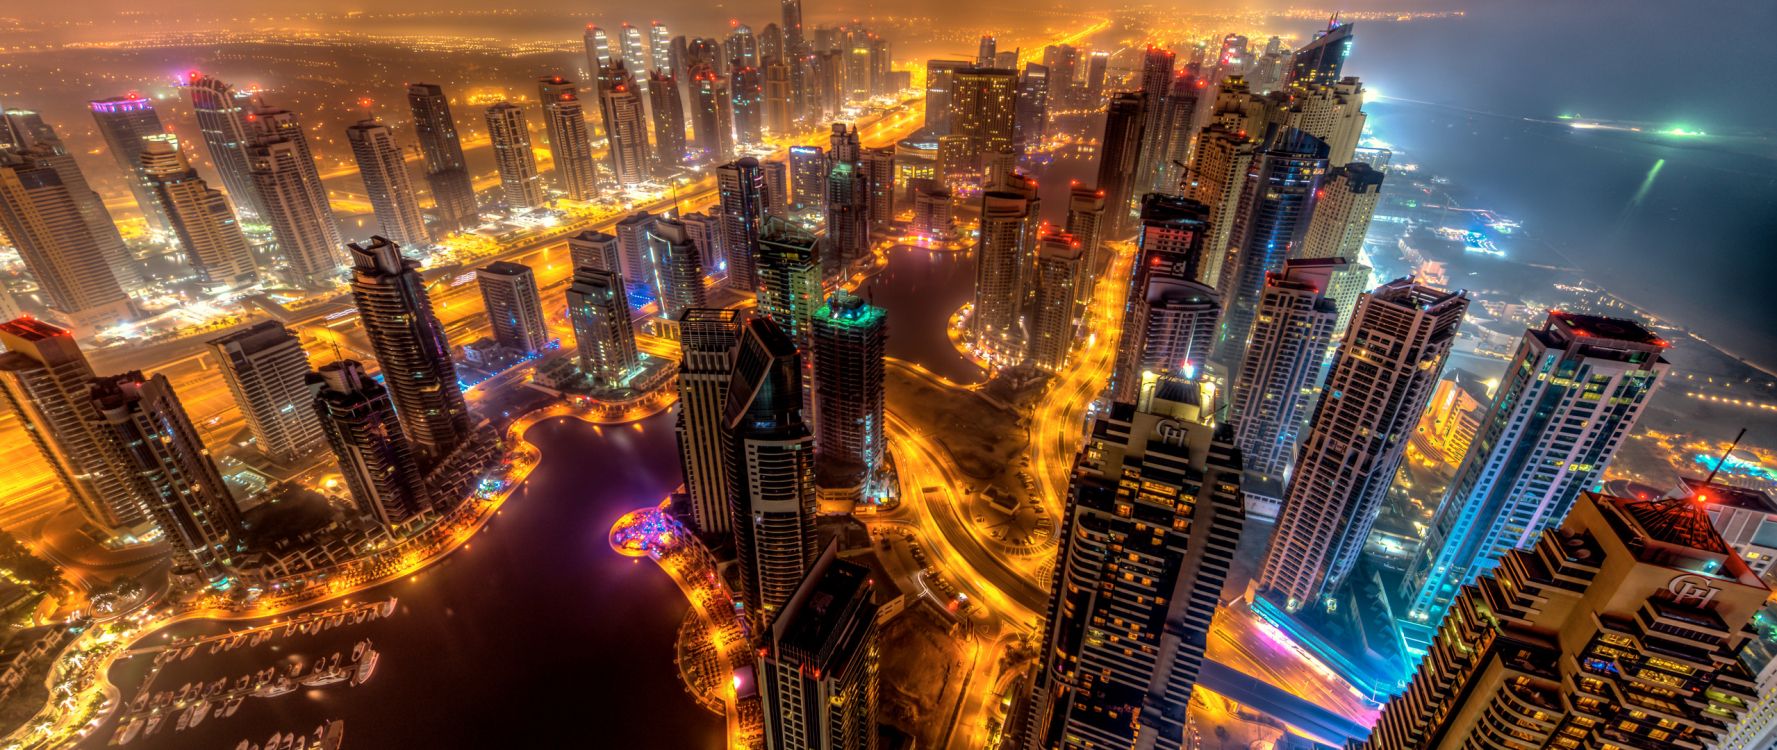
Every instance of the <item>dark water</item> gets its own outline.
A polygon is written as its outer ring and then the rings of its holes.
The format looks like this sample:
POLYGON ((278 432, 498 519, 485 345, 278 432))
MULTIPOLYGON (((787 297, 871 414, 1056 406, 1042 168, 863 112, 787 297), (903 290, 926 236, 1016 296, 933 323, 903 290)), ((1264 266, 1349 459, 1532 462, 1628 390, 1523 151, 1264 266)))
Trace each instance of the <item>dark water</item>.
MULTIPOLYGON (((399 596, 399 610, 391 619, 175 663, 157 680, 156 689, 176 689, 186 681, 241 675, 294 658, 310 659, 350 649, 358 639, 371 638, 383 656, 372 680, 356 689, 342 684, 245 702, 231 719, 209 718, 195 730, 138 738, 130 747, 228 749, 244 737, 262 742, 275 731, 309 730, 327 718, 346 720, 346 748, 529 748, 534 747, 719 748, 724 733, 722 719, 695 705, 683 688, 672 663, 672 642, 687 605, 673 583, 651 563, 618 556, 606 543, 606 532, 621 513, 659 500, 680 481, 669 413, 630 426, 595 428, 573 419, 536 425, 528 435, 544 451, 543 463, 472 546, 419 574, 417 582, 401 581, 367 593, 363 599, 399 596)), ((139 658, 115 668, 113 678, 131 699, 148 660, 139 658)), ((227 629, 210 623, 177 628, 174 635, 227 629)), ((102 748, 111 735, 109 726, 84 746, 102 748)))
POLYGON ((949 317, 972 298, 976 265, 971 255, 965 252, 931 251, 909 247, 896 247, 889 251, 889 263, 886 269, 867 280, 858 292, 887 311, 889 336, 886 349, 889 356, 918 362, 940 375, 959 383, 970 383, 982 378, 981 370, 953 349, 946 335, 949 317))

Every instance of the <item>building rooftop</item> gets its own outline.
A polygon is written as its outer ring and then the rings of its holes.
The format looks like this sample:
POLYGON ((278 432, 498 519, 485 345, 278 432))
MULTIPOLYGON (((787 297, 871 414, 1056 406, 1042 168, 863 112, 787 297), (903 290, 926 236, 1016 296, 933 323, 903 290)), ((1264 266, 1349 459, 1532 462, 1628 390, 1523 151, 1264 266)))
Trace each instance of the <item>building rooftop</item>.
POLYGON ((495 261, 485 266, 480 270, 500 275, 513 276, 523 275, 531 273, 531 267, 510 261, 495 261))
POLYGON ((1777 501, 1773 500, 1769 494, 1755 490, 1736 487, 1720 483, 1706 482, 1702 479, 1686 477, 1682 481, 1688 496, 1693 497, 1709 505, 1731 507, 1764 513, 1777 514, 1777 501))
POLYGON ((875 608, 872 598, 873 585, 868 567, 839 559, 829 550, 816 564, 771 626, 774 640, 779 648, 796 651, 813 657, 816 679, 827 667, 846 663, 845 651, 848 647, 861 645, 851 636, 860 629, 848 626, 853 619, 873 618, 875 608))
POLYGON ((31 317, 22 317, 0 324, 0 331, 25 341, 39 341, 54 337, 71 335, 68 331, 42 320, 31 317))
POLYGON ((1666 341, 1635 321, 1556 310, 1551 310, 1548 325, 1571 333, 1574 337, 1606 339, 1634 344, 1664 348, 1670 346, 1666 341))

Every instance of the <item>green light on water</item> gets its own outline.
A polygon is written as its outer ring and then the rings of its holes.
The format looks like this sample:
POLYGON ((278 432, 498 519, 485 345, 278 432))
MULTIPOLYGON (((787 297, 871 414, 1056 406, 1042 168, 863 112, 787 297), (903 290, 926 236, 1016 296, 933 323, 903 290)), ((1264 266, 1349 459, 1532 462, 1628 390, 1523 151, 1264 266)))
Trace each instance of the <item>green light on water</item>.
POLYGON ((1661 134, 1678 137, 1696 137, 1707 136, 1706 132, 1699 130, 1692 130, 1682 126, 1675 126, 1660 132, 1661 134))
POLYGON ((1556 115, 1557 119, 1562 120, 1573 120, 1577 118, 1577 115, 1566 113, 1556 115))

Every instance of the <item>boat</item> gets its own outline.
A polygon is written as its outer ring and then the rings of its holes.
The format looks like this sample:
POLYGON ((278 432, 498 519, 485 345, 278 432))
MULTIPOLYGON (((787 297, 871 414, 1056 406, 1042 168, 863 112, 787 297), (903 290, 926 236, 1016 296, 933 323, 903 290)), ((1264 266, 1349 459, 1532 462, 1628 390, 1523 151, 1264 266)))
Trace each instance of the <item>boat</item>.
POLYGON ((264 746, 265 750, 276 750, 281 744, 283 740, 283 736, 281 732, 277 733, 274 733, 264 746))
POLYGON ((297 688, 296 682, 284 677, 257 688, 251 693, 257 697, 271 697, 285 694, 293 691, 297 688))
POLYGON ((368 681, 374 672, 380 653, 372 647, 366 651, 362 659, 356 662, 356 667, 351 684, 355 687, 368 681))
POLYGON ((195 707, 188 707, 181 712, 176 722, 175 731, 184 731, 188 726, 195 707))
POLYGON ((196 649, 197 645, 192 645, 185 648, 180 655, 179 659, 184 660, 190 657, 196 649))
POLYGON ((218 678, 215 682, 211 684, 209 689, 205 695, 214 695, 221 692, 227 688, 228 678, 218 678))
POLYGON ((305 750, 308 744, 306 735, 294 735, 294 741, 286 746, 290 750, 305 750))
POLYGON ((144 691, 133 700, 131 704, 131 710, 139 712, 146 709, 150 700, 152 697, 151 693, 144 691))
POLYGON ((333 720, 328 722, 321 728, 317 728, 317 739, 313 746, 313 750, 339 750, 343 742, 343 720, 333 720))
POLYGON ((141 729, 141 724, 139 718, 132 718, 127 720, 121 725, 107 744, 113 746, 127 744, 135 738, 141 729))
POLYGON ((385 618, 393 614, 397 600, 395 597, 392 597, 382 604, 379 610, 379 616, 385 618))
POLYGON ((193 709, 191 721, 187 724, 187 728, 194 728, 206 718, 210 712, 213 704, 207 700, 202 700, 193 709))
POLYGON ((352 654, 352 662, 356 663, 362 659, 364 653, 370 644, 370 640, 366 639, 359 642, 355 645, 352 654))
POLYGON ((158 731, 164 719, 164 713, 157 712, 150 715, 147 721, 146 730, 146 734, 153 735, 158 731))
POLYGON ((227 718, 232 716, 238 709, 244 700, 245 695, 236 695, 227 700, 219 714, 219 718, 227 718))

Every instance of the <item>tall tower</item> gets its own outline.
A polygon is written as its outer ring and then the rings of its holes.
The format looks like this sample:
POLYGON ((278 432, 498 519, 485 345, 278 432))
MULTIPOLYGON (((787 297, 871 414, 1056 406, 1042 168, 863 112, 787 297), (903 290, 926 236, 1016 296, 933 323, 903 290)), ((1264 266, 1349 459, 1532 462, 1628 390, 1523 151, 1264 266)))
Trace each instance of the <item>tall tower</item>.
POLYGON ((119 285, 126 289, 136 288, 142 283, 141 267, 128 250, 101 196, 91 188, 74 155, 60 139, 52 127, 43 121, 40 114, 31 110, 8 109, 0 112, 0 130, 10 131, 17 145, 10 149, 16 157, 31 165, 47 168, 55 172, 86 229, 119 285))
POLYGON ((686 133, 686 116, 678 86, 678 79, 668 74, 656 72, 651 74, 649 90, 655 146, 658 152, 655 165, 657 173, 666 175, 684 166, 687 146, 686 133))
POLYGON ((606 115, 606 131, 613 174, 621 186, 632 187, 638 185, 651 177, 653 173, 652 158, 648 138, 647 118, 640 93, 626 75, 611 85, 600 89, 601 109, 606 115))
POLYGON ((231 574, 232 557, 239 543, 240 511, 166 376, 159 374, 147 379, 139 372, 93 380, 90 398, 99 418, 95 430, 107 441, 146 512, 172 549, 175 576, 210 583, 220 582, 231 574))
POLYGON ((1159 362, 1168 363, 1155 372, 1179 374, 1187 367, 1201 368, 1214 336, 1205 341, 1196 336, 1204 323, 1213 324, 1219 313, 1206 309, 1216 294, 1200 281, 1206 253, 1205 243, 1210 231, 1208 208, 1191 199, 1151 193, 1143 199, 1138 253, 1128 287, 1122 327, 1110 387, 1113 400, 1134 401, 1144 368, 1159 362), (1178 326, 1168 336, 1162 323, 1169 320, 1178 326), (1162 333, 1160 340, 1149 341, 1154 333, 1162 333))
MULTIPOLYGON (((550 152, 558 186, 573 200, 590 200, 598 196, 596 171, 583 108, 578 96, 575 82, 559 76, 539 78, 539 98, 549 139, 550 152)), ((632 95, 634 107, 633 129, 640 134, 645 145, 646 137, 642 124, 640 100, 632 95)), ((620 149, 612 148, 613 155, 620 149)))
POLYGON ((361 364, 352 360, 341 360, 324 366, 306 378, 312 401, 311 411, 318 419, 360 513, 393 532, 433 505, 412 449, 386 388, 368 375, 361 364))
POLYGON ((1015 122, 1015 139, 1022 150, 1033 150, 1040 145, 1044 137, 1048 117, 1050 85, 1048 79, 1050 74, 1047 68, 1040 64, 1028 63, 1020 76, 1017 95, 1015 122))
POLYGON ((1310 258, 1341 257, 1355 263, 1360 259, 1364 241, 1379 199, 1384 173, 1361 162, 1352 162, 1328 170, 1322 182, 1322 195, 1317 200, 1297 257, 1310 258))
POLYGON ((1042 238, 1037 251, 1034 281, 1035 294, 1031 304, 1029 318, 1030 359, 1039 367, 1051 372, 1063 371, 1074 341, 1075 322, 1081 309, 1077 290, 1085 278, 1085 248, 1074 236, 1065 232, 1053 230, 1042 238))
POLYGON ((1029 748, 1081 747, 1180 748, 1187 710, 1203 659, 1212 621, 1244 522, 1240 488, 1242 468, 1227 425, 1216 423, 1209 389, 1197 383, 1160 375, 1143 382, 1137 403, 1116 402, 1093 422, 1091 439, 1076 461, 1059 537, 1062 545, 1056 560, 1025 746, 1029 748))
POLYGON ((1037 193, 1035 181, 1015 173, 1009 185, 983 193, 977 259, 976 289, 970 325, 976 345, 1001 364, 1017 364, 1027 349, 1022 317, 1025 291, 1025 269, 1029 266, 1035 247, 1038 226, 1037 193))
POLYGON ((1227 364, 1237 361, 1247 346, 1265 276, 1278 270, 1305 233, 1319 186, 1327 165, 1325 143, 1303 131, 1287 128, 1277 129, 1253 158, 1233 221, 1232 240, 1218 285, 1227 306, 1222 344, 1218 360, 1227 364))
POLYGON ((740 593, 749 616, 761 623, 769 622, 783 608, 813 565, 818 554, 816 528, 815 440, 801 414, 803 391, 801 358, 792 340, 769 318, 752 318, 742 325, 724 408, 723 435, 725 444, 729 507, 740 571, 740 593))
POLYGON ((723 434, 723 422, 730 375, 734 367, 734 350, 739 334, 741 317, 737 310, 718 308, 689 308, 682 312, 679 321, 681 352, 677 383, 680 406, 675 428, 687 494, 690 499, 693 527, 705 534, 729 533, 732 529, 727 498, 726 450, 723 434))
POLYGON ((1105 193, 1097 188, 1075 184, 1071 188, 1064 229, 1079 243, 1082 251, 1082 275, 1076 287, 1077 301, 1081 306, 1091 304, 1096 283, 1102 241, 1101 230, 1105 208, 1105 193))
POLYGON ((1552 310, 1541 329, 1527 330, 1482 420, 1482 426, 1448 486, 1421 549, 1403 582, 1403 600, 1409 602, 1404 631, 1425 643, 1463 587, 1493 568, 1508 550, 1528 547, 1544 530, 1559 523, 1582 491, 1595 487, 1635 425, 1668 365, 1662 356, 1669 344, 1639 323, 1552 310))
POLYGON ((731 71, 730 88, 735 136, 741 143, 756 144, 763 142, 764 92, 763 72, 758 68, 750 66, 737 66, 731 71))
POLYGON ((813 314, 812 348, 815 360, 815 398, 818 421, 820 474, 833 480, 822 482, 822 486, 872 486, 885 454, 884 424, 884 362, 887 333, 885 311, 842 289, 834 293, 813 314))
POLYGON ((759 313, 770 318, 794 341, 806 348, 810 340, 815 312, 822 300, 822 260, 817 237, 787 221, 771 218, 766 222, 757 259, 757 308, 759 313))
POLYGON ((760 684, 766 747, 775 750, 826 748, 832 750, 875 750, 879 654, 874 583, 869 567, 838 559, 836 543, 825 548, 780 612, 770 623, 760 657, 760 684))
POLYGON ((957 69, 952 75, 951 105, 953 110, 950 133, 968 138, 967 156, 979 167, 984 156, 1015 146, 1018 75, 1016 70, 987 67, 957 69))
POLYGON ((221 192, 210 187, 187 161, 182 147, 172 140, 154 140, 146 143, 139 156, 141 163, 139 171, 163 212, 170 229, 178 239, 200 281, 217 285, 241 285, 253 283, 257 277, 252 251, 240 227, 233 210, 221 192))
POLYGON ((1256 147, 1243 133, 1211 125, 1199 131, 1187 180, 1183 185, 1183 194, 1209 207, 1210 234, 1205 243, 1207 251, 1200 279, 1219 288, 1223 274, 1231 274, 1234 270, 1223 268, 1233 236, 1234 217, 1240 207, 1240 198, 1256 147))
POLYGON ((760 234, 766 211, 767 198, 763 171, 757 159, 749 156, 717 167, 716 173, 723 230, 723 242, 726 255, 729 288, 744 294, 756 288, 754 259, 758 252, 760 234))
POLYGON ((826 230, 831 256, 828 261, 836 273, 843 273, 869 253, 870 243, 872 185, 869 174, 865 172, 857 160, 835 160, 828 169, 826 203, 826 230))
POLYGON ((621 274, 622 270, 621 246, 617 237, 611 234, 595 230, 587 230, 570 237, 567 242, 573 268, 589 267, 621 274))
POLYGON ((1344 264, 1342 258, 1286 260, 1279 272, 1268 275, 1259 303, 1252 341, 1234 375, 1230 418, 1235 427, 1235 444, 1241 449, 1247 470, 1281 479, 1294 458, 1300 433, 1306 426, 1309 409, 1325 352, 1331 339, 1337 311, 1333 300, 1327 294, 1332 278, 1344 264))
POLYGON ((404 153, 387 126, 374 119, 360 121, 347 129, 347 137, 382 234, 400 245, 423 246, 431 242, 406 166, 404 153))
POLYGON ((983 68, 992 67, 996 58, 996 39, 990 35, 982 35, 979 40, 978 51, 975 62, 976 66, 983 68))
POLYGON ((896 192, 895 169, 895 150, 891 148, 864 149, 859 160, 859 168, 869 181, 869 193, 867 207, 870 232, 881 234, 890 231, 896 213, 894 199, 896 192))
POLYGON ((148 141, 172 138, 166 132, 150 100, 131 93, 127 96, 91 101, 89 108, 113 158, 121 171, 128 176, 129 188, 151 229, 171 233, 172 227, 143 170, 140 156, 148 141))
POLYGON ((660 293, 648 246, 648 234, 655 222, 662 218, 645 210, 641 210, 630 214, 617 222, 614 227, 623 264, 620 272, 625 281, 642 284, 652 296, 660 293))
POLYGON ((731 148, 732 132, 723 132, 724 125, 721 119, 722 100, 727 94, 716 74, 707 69, 700 69, 695 72, 690 86, 692 103, 691 118, 694 147, 700 153, 699 162, 721 161, 731 148))
POLYGON ((766 208, 768 216, 787 219, 790 193, 789 165, 786 159, 769 159, 760 164, 765 174, 767 203, 766 208))
POLYGON ((0 149, 0 230, 12 243, 42 289, 49 306, 66 315, 77 325, 94 330, 130 321, 133 316, 133 307, 109 264, 104 248, 108 239, 95 231, 82 212, 76 195, 85 185, 69 185, 57 170, 36 157, 37 146, 21 152, 0 149))
POLYGON ((486 109, 485 116, 505 204, 512 209, 532 209, 542 207, 546 201, 544 188, 532 148, 526 117, 522 109, 507 102, 501 102, 486 109))
POLYGON ((313 397, 304 381, 309 373, 308 356, 296 334, 275 321, 267 320, 208 341, 208 345, 261 453, 278 462, 291 465, 321 446, 323 438, 315 413, 309 406, 313 397))
MULTIPOLYGON (((641 30, 627 22, 623 22, 620 31, 620 47, 624 64, 633 73, 645 78, 648 72, 654 69, 655 65, 651 57, 651 49, 644 39, 641 30)), ((646 93, 645 86, 642 86, 642 93, 646 93)))
POLYGON ((315 288, 329 288, 336 280, 342 260, 340 249, 343 243, 328 198, 303 130, 294 113, 284 110, 262 108, 251 114, 252 137, 246 152, 261 211, 260 218, 271 226, 292 282, 315 288))
POLYGON ((472 420, 464 402, 447 339, 437 319, 417 262, 403 258, 397 245, 379 236, 364 245, 348 245, 353 261, 352 291, 360 317, 405 431, 425 463, 431 464, 443 460, 468 437, 472 420))
POLYGON ((1558 747, 1721 748, 1727 731, 1757 700, 1751 672, 1736 656, 1747 639, 1769 624, 1751 624, 1771 592, 1711 526, 1706 504, 1692 497, 1633 500, 1583 492, 1560 525, 1537 534, 1531 547, 1507 552, 1497 572, 1462 587, 1405 692, 1386 704, 1369 739, 1349 745, 1358 750, 1404 750, 1455 747, 1558 747))
POLYGON ((1401 278, 1362 296, 1352 325, 1335 356, 1288 485, 1272 543, 1255 587, 1258 594, 1268 594, 1290 612, 1319 603, 1323 595, 1332 595, 1354 565, 1400 463, 1408 437, 1413 433, 1452 345, 1469 301, 1463 292, 1444 292, 1401 278))
POLYGON ((434 200, 440 224, 447 231, 464 230, 479 222, 477 202, 472 180, 467 168, 447 97, 437 84, 415 83, 408 86, 408 99, 417 138, 424 158, 426 179, 434 200))
POLYGON ((1106 214, 1104 220, 1102 240, 1116 240, 1126 236, 1136 182, 1145 172, 1139 168, 1144 119, 1142 94, 1126 92, 1113 96, 1108 106, 1105 128, 1100 147, 1100 159, 1097 184, 1105 193, 1106 214))
POLYGON ((21 318, 0 324, 0 396, 20 419, 25 431, 88 521, 109 534, 121 534, 134 527, 142 527, 147 519, 124 469, 112 462, 109 444, 97 430, 98 420, 89 397, 94 372, 69 331, 33 318, 21 318))
POLYGON ((798 213, 820 210, 825 206, 827 162, 822 148, 818 146, 796 145, 788 148, 789 169, 791 174, 791 208, 798 213))
POLYGON ((707 297, 699 249, 693 241, 685 224, 671 217, 661 217, 651 224, 646 236, 649 259, 648 265, 654 274, 653 285, 658 295, 660 317, 676 321, 685 310, 705 307, 707 297))
POLYGON ((198 127, 209 154, 211 163, 221 177, 223 188, 238 210, 247 218, 260 218, 261 211, 247 152, 250 140, 246 114, 255 107, 252 96, 236 91, 231 85, 192 70, 182 82, 182 86, 190 96, 198 127))
POLYGON ((1342 76, 1343 64, 1349 53, 1353 38, 1354 25, 1349 23, 1341 24, 1335 20, 1329 24, 1329 28, 1316 33, 1314 39, 1295 52, 1285 83, 1298 88, 1305 88, 1311 85, 1338 81, 1342 76))
POLYGON ((611 46, 607 32, 595 25, 589 24, 583 34, 583 44, 588 73, 595 74, 600 70, 612 64, 611 46))
POLYGON ((790 65, 780 62, 774 62, 766 65, 763 71, 763 116, 765 129, 773 135, 782 136, 794 134, 794 117, 792 107, 792 88, 790 65))
POLYGON ((1174 78, 1167 93, 1160 106, 1160 113, 1154 119, 1153 179, 1146 191, 1181 195, 1181 179, 1185 173, 1192 139, 1196 129, 1196 115, 1202 96, 1206 81, 1187 72, 1174 78))
POLYGON ((1329 148, 1329 159, 1332 164, 1346 164, 1353 160, 1367 117, 1362 110, 1364 90, 1356 77, 1347 77, 1335 82, 1318 83, 1297 89, 1288 106, 1279 113, 1282 124, 1305 131, 1326 142, 1329 148))
POLYGON ((568 315, 575 334, 580 367, 597 386, 605 388, 621 387, 639 364, 630 310, 622 278, 616 272, 594 268, 581 267, 575 269, 573 279, 566 293, 568 315))
POLYGON ((548 326, 534 272, 529 266, 509 261, 496 261, 476 270, 476 278, 495 341, 500 345, 526 356, 537 354, 549 347, 548 326))
POLYGON ((970 62, 949 60, 929 60, 927 64, 925 86, 925 108, 924 117, 925 127, 940 136, 952 133, 954 102, 955 72, 970 67, 970 62))
POLYGON ((1162 125, 1173 79, 1176 59, 1174 53, 1167 49, 1149 46, 1143 55, 1139 91, 1142 101, 1142 132, 1140 142, 1140 155, 1137 162, 1139 171, 1130 181, 1132 197, 1151 191, 1162 170, 1163 156, 1169 134, 1162 125))

